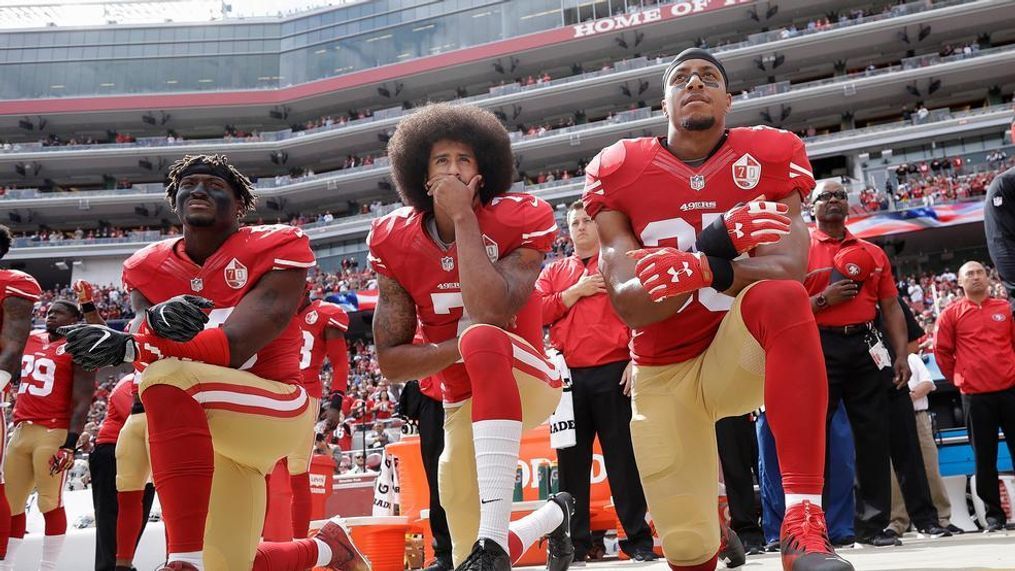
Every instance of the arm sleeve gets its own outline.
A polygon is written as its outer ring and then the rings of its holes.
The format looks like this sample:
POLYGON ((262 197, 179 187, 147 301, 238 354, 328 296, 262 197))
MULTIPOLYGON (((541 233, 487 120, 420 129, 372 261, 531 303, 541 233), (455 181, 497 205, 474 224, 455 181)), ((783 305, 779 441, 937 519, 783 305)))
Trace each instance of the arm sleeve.
POLYGON ((568 313, 568 309, 563 303, 561 297, 562 291, 555 291, 555 279, 558 275, 556 263, 543 269, 535 285, 535 291, 539 297, 542 317, 542 323, 544 326, 552 324, 564 317, 568 313))
POLYGON ((41 296, 41 288, 34 278, 26 274, 22 274, 19 272, 14 275, 11 280, 9 280, 4 288, 4 297, 20 297, 34 302, 39 300, 41 296))
POLYGON ((280 240, 280 244, 272 250, 271 270, 309 269, 316 265, 316 259, 310 246, 309 237, 296 227, 289 232, 280 240))
MULTIPOLYGON (((551 250, 558 233, 558 229, 553 211, 549 204, 541 200, 533 198, 534 203, 535 212, 530 211, 524 212, 526 223, 522 233, 520 247, 529 248, 545 253, 551 250)), ((529 205, 533 203, 525 200, 524 205, 529 205)), ((522 206, 528 210, 534 206, 522 206)))
MULTIPOLYGON (((816 185, 812 167, 807 156, 805 145, 799 137, 791 134, 792 140, 792 148, 788 164, 787 179, 787 186, 783 198, 795 192, 799 193, 802 200, 806 203, 816 185)), ((768 196, 769 200, 776 199, 768 196)))
POLYGON ((368 253, 368 265, 377 273, 387 277, 394 278, 392 269, 385 251, 384 244, 388 235, 389 230, 382 223, 385 219, 378 219, 373 222, 370 232, 367 237, 368 253))
POLYGON ((952 312, 945 310, 939 317, 936 330, 934 352, 937 363, 939 367, 946 379, 953 381, 954 376, 955 362, 954 326, 952 322, 952 312))
POLYGON ((912 374, 909 384, 911 391, 923 383, 930 383, 933 388, 930 390, 935 390, 936 388, 931 377, 931 374, 920 356, 915 354, 909 354, 908 361, 912 374))
POLYGON ((347 391, 348 385, 349 363, 348 350, 346 341, 343 334, 342 336, 326 339, 325 346, 326 354, 332 365, 333 371, 333 375, 331 387, 333 391, 337 390, 343 393, 347 391))

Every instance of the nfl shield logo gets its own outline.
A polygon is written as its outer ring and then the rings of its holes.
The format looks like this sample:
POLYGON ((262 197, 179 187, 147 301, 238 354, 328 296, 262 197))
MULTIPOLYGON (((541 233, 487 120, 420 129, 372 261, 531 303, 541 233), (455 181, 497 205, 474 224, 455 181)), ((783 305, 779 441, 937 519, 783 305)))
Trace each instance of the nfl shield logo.
POLYGON ((695 191, 702 190, 705 186, 705 177, 702 175, 693 175, 690 179, 690 187, 695 191))
POLYGON ((499 246, 495 241, 484 234, 483 237, 485 247, 488 257, 493 264, 499 259, 499 246))
POLYGON ((760 180, 762 167, 760 162, 749 154, 745 153, 736 161, 732 165, 732 173, 735 184, 740 188, 744 190, 750 190, 756 187, 760 180))
POLYGON ((203 291, 203 281, 200 277, 192 279, 190 284, 193 291, 198 292, 203 291))
POLYGON ((450 256, 446 256, 441 259, 441 265, 442 269, 446 272, 451 272, 454 268, 454 258, 450 256))
POLYGON ((1001 195, 997 195, 993 197, 992 201, 994 206, 997 207, 1001 207, 1003 203, 1003 198, 1001 195))
POLYGON ((224 271, 224 278, 228 286, 234 289, 240 289, 246 285, 248 277, 248 269, 234 257, 226 267, 224 271))

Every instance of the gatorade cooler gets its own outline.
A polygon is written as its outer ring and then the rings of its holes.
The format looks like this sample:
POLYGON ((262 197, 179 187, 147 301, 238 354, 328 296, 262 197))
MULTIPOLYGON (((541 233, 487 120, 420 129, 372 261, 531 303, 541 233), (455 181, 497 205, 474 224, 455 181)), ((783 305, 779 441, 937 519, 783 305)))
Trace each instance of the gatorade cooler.
POLYGON ((349 529, 354 542, 361 552, 370 560, 372 571, 401 571, 404 567, 404 563, 406 547, 406 535, 409 529, 408 517, 395 517, 367 517, 347 518, 345 522, 349 529))

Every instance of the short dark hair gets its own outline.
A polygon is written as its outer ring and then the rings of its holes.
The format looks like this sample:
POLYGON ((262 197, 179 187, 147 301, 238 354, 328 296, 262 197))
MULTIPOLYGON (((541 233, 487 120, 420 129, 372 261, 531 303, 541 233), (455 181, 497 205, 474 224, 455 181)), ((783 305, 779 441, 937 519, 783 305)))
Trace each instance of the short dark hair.
POLYGON ((586 210, 584 204, 582 200, 576 200, 570 204, 568 208, 568 211, 586 210))
POLYGON ((427 179, 429 160, 433 145, 442 140, 449 140, 469 145, 475 155, 479 172, 483 178, 483 184, 479 191, 480 201, 486 205, 496 196, 509 190, 515 179, 515 166, 510 139, 506 130, 493 113, 472 105, 455 105, 437 103, 424 106, 400 122, 387 147, 397 190, 403 202, 422 212, 433 212, 433 200, 427 193, 425 185, 427 179))
POLYGON ((64 299, 58 299, 52 302, 51 306, 61 305, 67 308, 77 319, 83 319, 83 314, 78 305, 70 300, 64 299))
POLYGON ((230 163, 227 156, 219 154, 213 155, 187 155, 173 163, 169 170, 165 187, 167 200, 175 212, 176 206, 176 196, 179 190, 180 183, 190 170, 195 170, 201 167, 203 172, 217 176, 228 182, 241 203, 240 216, 244 215, 255 207, 256 201, 254 194, 254 187, 251 181, 230 163))
POLYGON ((11 231, 6 225, 0 225, 0 258, 4 257, 9 251, 12 244, 13 238, 11 231))

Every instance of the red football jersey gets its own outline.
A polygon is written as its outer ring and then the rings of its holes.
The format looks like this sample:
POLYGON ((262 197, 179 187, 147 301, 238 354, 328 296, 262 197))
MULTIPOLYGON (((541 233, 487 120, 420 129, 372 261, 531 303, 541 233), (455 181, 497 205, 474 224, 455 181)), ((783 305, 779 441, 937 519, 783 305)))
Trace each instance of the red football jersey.
POLYGON ((323 392, 323 386, 319 376, 326 354, 325 349, 325 330, 330 327, 340 330, 344 334, 349 328, 349 316, 339 305, 320 300, 314 300, 297 316, 302 338, 300 353, 300 367, 304 386, 309 396, 321 399, 323 392))
MULTIPOLYGON (((152 244, 137 252, 124 262, 123 283, 127 291, 138 290, 153 304, 183 294, 200 295, 213 301, 216 305, 209 313, 210 320, 206 327, 217 327, 225 321, 243 297, 270 271, 314 267, 315 260, 307 238, 299 228, 285 225, 245 226, 229 237, 201 267, 189 259, 184 251, 182 238, 173 238, 152 244)), ((298 322, 293 318, 283 331, 239 368, 266 379, 297 384, 301 382, 299 353, 301 338, 298 322)))
MULTIPOLYGON (((697 233, 730 208, 763 195, 767 200, 778 201, 796 192, 806 197, 815 185, 803 143, 795 134, 785 131, 761 126, 731 129, 718 150, 696 169, 674 157, 658 138, 623 139, 599 153, 588 166, 583 199, 588 214, 593 218, 604 209, 622 212, 629 218, 633 232, 645 247, 675 247, 685 251, 694 249, 697 233)), ((695 293, 684 307, 672 317, 633 332, 632 355, 636 363, 643 365, 662 365, 685 361, 702 353, 712 341, 724 315, 731 307, 733 299, 709 287, 695 293)))
MULTIPOLYGON (((368 238, 370 264, 377 272, 395 280, 410 294, 416 305, 418 318, 426 341, 437 343, 455 338, 473 322, 465 315, 458 271, 457 249, 454 244, 446 250, 434 242, 424 224, 425 215, 409 207, 404 207, 374 221, 368 238)), ((476 212, 487 254, 493 262, 520 248, 531 248, 545 254, 552 247, 557 231, 553 210, 546 202, 523 193, 506 193, 493 199, 490 204, 480 207, 476 212)), ((517 315, 516 324, 511 331, 528 341, 536 350, 542 351, 542 332, 539 300, 534 291, 529 300, 517 315)), ((440 380, 444 403, 459 403, 472 396, 465 365, 459 362, 438 373, 436 377, 440 380)))
POLYGON ((100 426, 95 439, 96 444, 116 443, 120 432, 130 414, 133 404, 133 393, 132 389, 135 379, 138 375, 132 373, 122 377, 117 383, 108 398, 106 415, 100 426))
POLYGON ((29 335, 22 358, 22 366, 20 382, 14 408, 13 417, 15 424, 26 420, 53 429, 68 429, 70 420, 73 388, 73 365, 72 356, 64 351, 65 339, 50 341, 48 333, 44 330, 36 330, 29 335))

